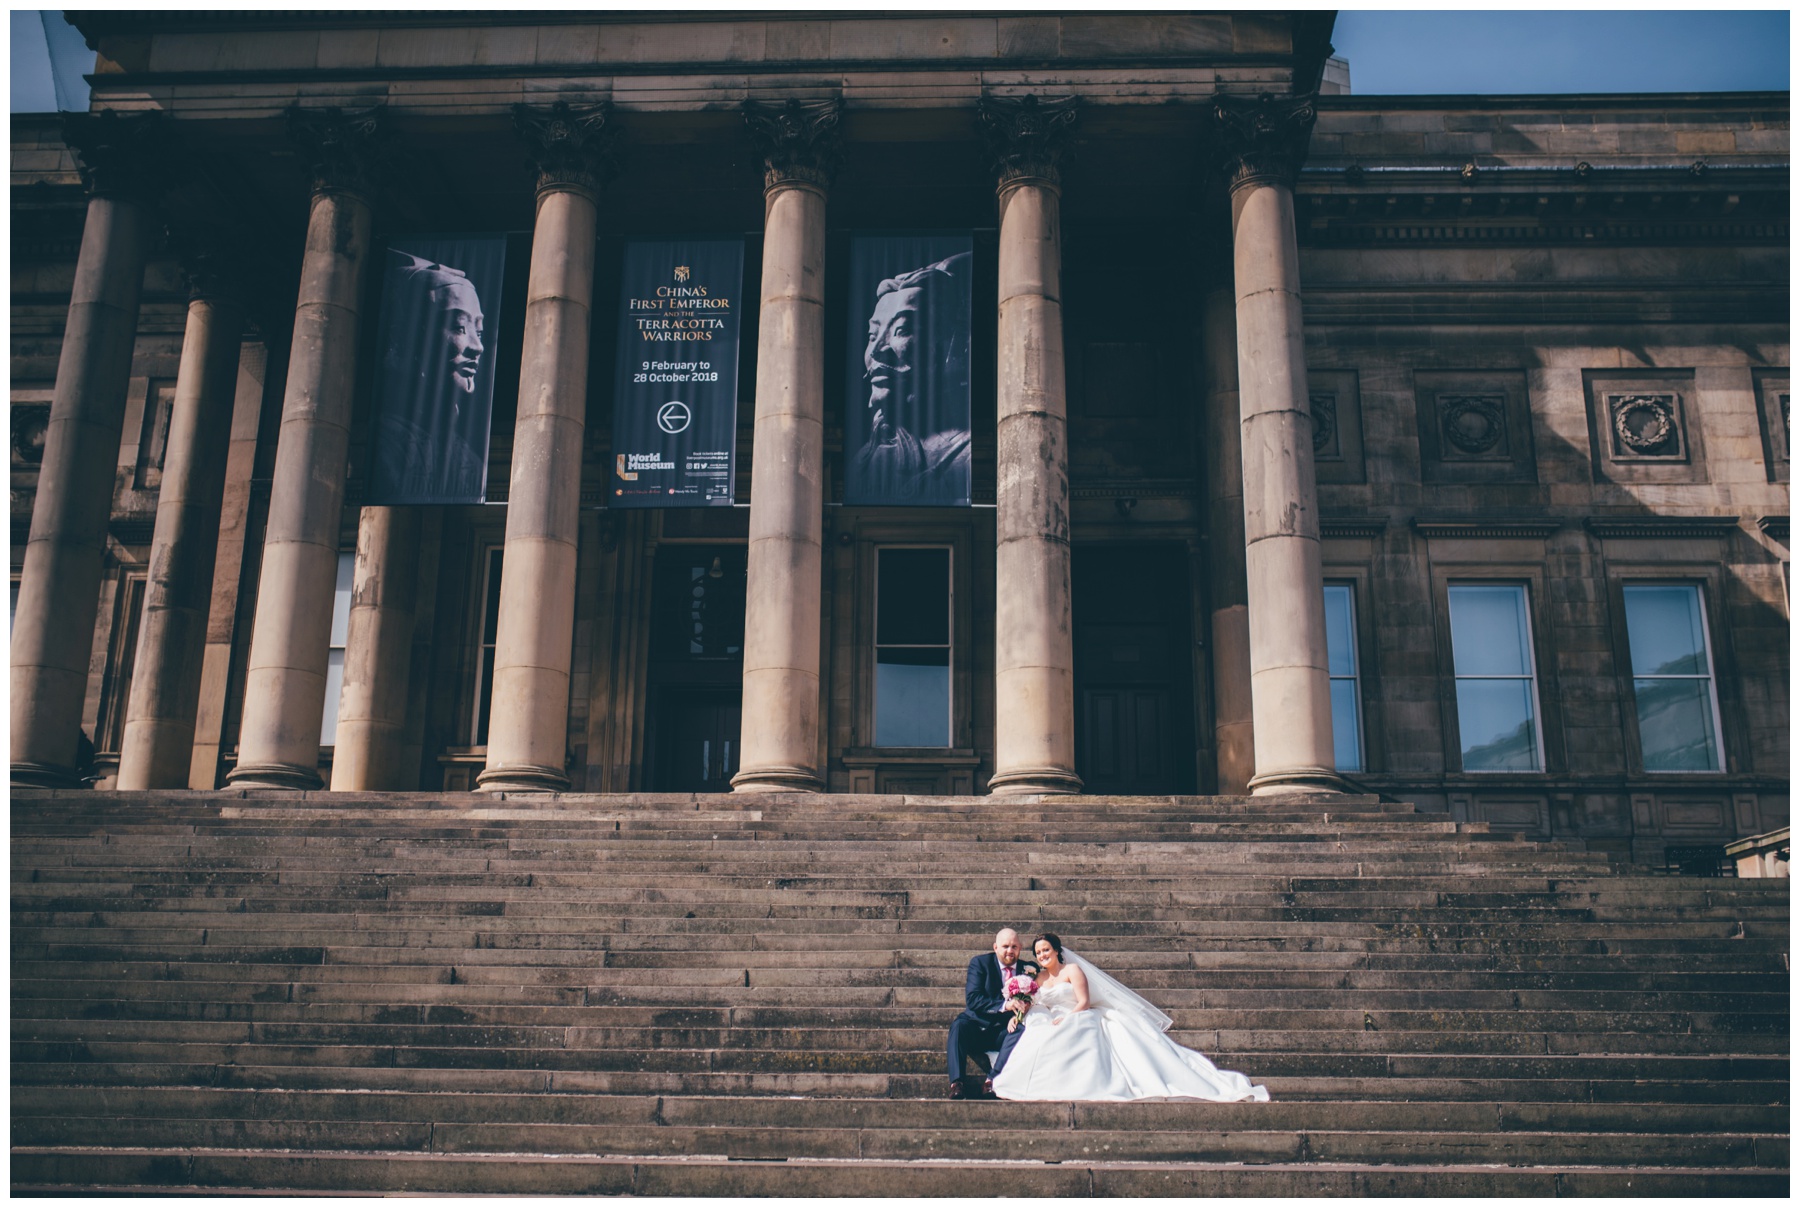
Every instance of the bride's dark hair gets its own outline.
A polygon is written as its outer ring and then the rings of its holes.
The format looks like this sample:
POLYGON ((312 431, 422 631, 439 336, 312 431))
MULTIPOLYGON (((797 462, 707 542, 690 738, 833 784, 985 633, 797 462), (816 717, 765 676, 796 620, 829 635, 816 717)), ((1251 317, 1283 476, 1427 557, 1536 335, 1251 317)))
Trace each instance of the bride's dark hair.
POLYGON ((1032 945, 1034 952, 1036 945, 1040 942, 1048 943, 1054 950, 1059 961, 1063 960, 1063 947, 1061 939, 1056 933, 1046 932, 1035 938, 1032 945))

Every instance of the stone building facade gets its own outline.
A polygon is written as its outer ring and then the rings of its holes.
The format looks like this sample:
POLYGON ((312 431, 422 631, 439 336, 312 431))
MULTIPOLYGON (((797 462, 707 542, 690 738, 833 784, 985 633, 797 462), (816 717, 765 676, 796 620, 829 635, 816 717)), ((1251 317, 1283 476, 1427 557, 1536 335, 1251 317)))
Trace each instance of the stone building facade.
POLYGON ((1369 790, 1531 835, 1570 837, 1644 858, 1787 825, 1788 697, 1787 95, 1386 98, 1349 94, 1324 15, 904 17, 92 13, 75 19, 98 53, 91 115, 13 118, 13 781, 408 790, 1181 794, 1369 790), (972 508, 874 508, 843 503, 844 252, 854 231, 972 229, 977 258, 972 508), (487 506, 365 508, 377 250, 388 236, 429 231, 513 232, 520 249, 511 328, 501 336, 487 506), (736 508, 637 510, 606 507, 621 243, 697 232, 747 235, 736 508), (947 746, 878 746, 877 605, 907 550, 941 551, 935 597, 949 616, 947 746))

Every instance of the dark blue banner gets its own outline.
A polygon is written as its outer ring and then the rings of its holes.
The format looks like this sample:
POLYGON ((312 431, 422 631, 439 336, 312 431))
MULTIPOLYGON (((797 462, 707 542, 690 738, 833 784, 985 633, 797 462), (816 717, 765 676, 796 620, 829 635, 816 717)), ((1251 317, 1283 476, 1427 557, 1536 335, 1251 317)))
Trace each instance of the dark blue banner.
POLYGON ((366 504, 475 504, 484 502, 506 248, 506 237, 445 237, 396 238, 387 247, 377 348, 379 356, 366 504))
POLYGON ((739 344, 744 243, 742 239, 629 242, 624 251, 618 336, 618 370, 613 405, 611 481, 608 506, 647 508, 730 506, 733 500, 739 344))
POLYGON ((845 427, 845 504, 964 506, 970 505, 972 234, 856 236, 851 243, 845 427))

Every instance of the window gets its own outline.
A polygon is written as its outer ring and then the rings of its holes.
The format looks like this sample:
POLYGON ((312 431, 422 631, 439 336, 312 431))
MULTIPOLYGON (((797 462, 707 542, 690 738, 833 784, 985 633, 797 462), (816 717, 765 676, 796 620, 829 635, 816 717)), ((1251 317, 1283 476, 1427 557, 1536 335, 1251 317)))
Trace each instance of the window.
POLYGON ((1722 771, 1723 766, 1719 740, 1720 729, 1702 597, 1696 585, 1632 585, 1622 588, 1640 742, 1645 772, 1722 771))
POLYGON ((1362 736, 1353 590, 1350 584, 1327 584, 1324 589, 1331 705, 1336 769, 1340 771, 1363 771, 1362 736))
POLYGON ((111 627, 108 657, 103 681, 101 711, 97 720, 94 735, 95 749, 100 752, 115 753, 121 751, 124 727, 127 716, 147 583, 146 576, 127 572, 119 581, 111 627))
POLYGON ((658 549, 653 592, 652 655, 658 661, 674 663, 742 661, 746 603, 746 549, 742 546, 710 546, 667 544, 658 549))
POLYGON ((951 610, 950 549, 885 547, 878 549, 876 595, 875 745, 882 747, 947 747, 951 745, 951 610))
POLYGON ((1464 772, 1533 772, 1543 770, 1542 745, 1538 716, 1533 654, 1525 588, 1521 585, 1449 585, 1448 592, 1452 637, 1456 703, 1464 772))
POLYGON ((340 552, 338 563, 330 635, 330 644, 320 742, 322 746, 334 746, 342 686, 355 557, 354 552, 340 552))
POLYGON ((478 679, 474 709, 475 721, 473 739, 474 745, 485 745, 488 741, 491 701, 497 646, 497 626, 501 588, 504 547, 493 547, 487 553, 481 619, 478 679))
POLYGON ((176 384, 174 380, 152 380, 148 387, 137 450, 134 485, 139 490, 154 490, 159 488, 165 462, 176 384))

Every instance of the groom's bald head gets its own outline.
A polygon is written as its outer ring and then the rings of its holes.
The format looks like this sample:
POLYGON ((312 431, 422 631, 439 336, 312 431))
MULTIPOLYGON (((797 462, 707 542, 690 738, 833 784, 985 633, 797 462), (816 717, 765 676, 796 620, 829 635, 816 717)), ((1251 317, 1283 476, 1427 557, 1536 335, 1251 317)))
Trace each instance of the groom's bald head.
POLYGON ((1016 962, 1021 948, 1020 937, 1014 929, 1003 928, 996 935, 994 945, 995 954, 1003 965, 1010 965, 1016 962))

